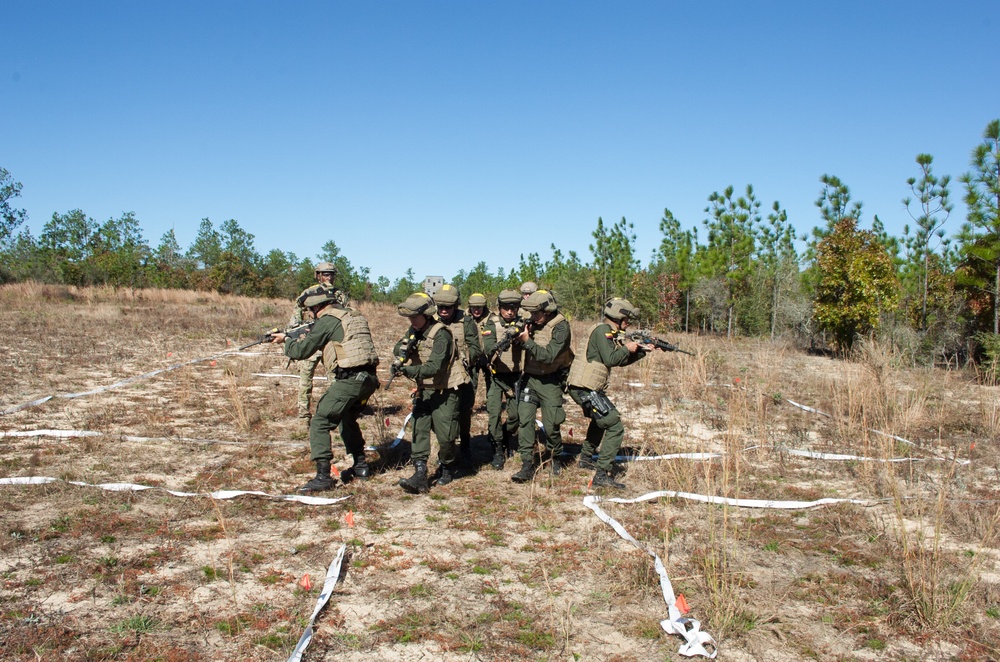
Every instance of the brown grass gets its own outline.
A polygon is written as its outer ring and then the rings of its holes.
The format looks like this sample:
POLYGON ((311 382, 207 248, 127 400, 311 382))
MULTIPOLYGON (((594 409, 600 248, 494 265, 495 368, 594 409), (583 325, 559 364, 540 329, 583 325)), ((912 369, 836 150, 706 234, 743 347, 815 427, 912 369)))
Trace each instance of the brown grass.
MULTIPOLYGON (((353 497, 337 507, 316 507, 252 498, 221 502, 171 497, 162 492, 116 493, 67 485, 0 487, 0 632, 8 659, 182 660, 269 660, 287 657, 310 615, 328 564, 340 543, 350 545, 344 578, 323 615, 308 657, 365 660, 425 656, 446 659, 674 659, 680 642, 658 629, 666 614, 651 558, 622 541, 581 504, 590 474, 574 468, 520 487, 508 481, 517 464, 498 474, 485 465, 478 474, 418 498, 405 495, 395 484, 406 471, 390 467, 370 481, 337 488, 353 497), (313 578, 311 591, 297 585, 306 572, 313 578)), ((659 353, 613 374, 610 394, 624 416, 627 448, 640 453, 725 452, 721 461, 632 462, 624 479, 630 496, 661 489, 761 499, 861 498, 872 506, 841 505, 804 511, 757 511, 671 500, 634 505, 605 504, 606 510, 663 559, 673 582, 726 655, 763 659, 987 659, 1000 649, 1000 574, 996 569, 1000 460, 1000 396, 971 374, 908 368, 884 346, 865 342, 849 363, 804 355, 779 343, 686 336, 674 339, 697 356, 659 353), (786 456, 776 446, 862 455, 878 462, 823 462, 786 456), (972 459, 969 466, 937 461, 892 464, 884 461, 899 456, 972 459), (832 414, 828 419, 790 407, 787 397, 832 414), (912 447, 870 432, 875 429, 910 439, 912 447)), ((105 434, 81 439, 0 438, 0 476, 46 475, 92 483, 135 482, 180 490, 246 489, 289 494, 310 476, 307 442, 295 414, 296 379, 253 375, 296 373, 276 347, 258 346, 254 357, 226 356, 180 368, 104 394, 48 402, 1 418, 0 429, 90 429, 105 434), (122 441, 122 434, 166 439, 142 443, 122 441), (180 437, 235 443, 189 443, 180 437)), ((239 346, 288 318, 289 304, 195 292, 69 288, 30 284, 0 287, 0 409, 47 395, 81 391, 239 346)), ((361 427, 370 446, 392 441, 409 407, 409 384, 399 380, 373 397, 361 427)), ((407 323, 388 306, 363 305, 384 358, 407 323)), ((588 423, 567 397, 564 441, 580 443, 588 423)), ((472 432, 485 434, 485 413, 477 409, 472 432)))

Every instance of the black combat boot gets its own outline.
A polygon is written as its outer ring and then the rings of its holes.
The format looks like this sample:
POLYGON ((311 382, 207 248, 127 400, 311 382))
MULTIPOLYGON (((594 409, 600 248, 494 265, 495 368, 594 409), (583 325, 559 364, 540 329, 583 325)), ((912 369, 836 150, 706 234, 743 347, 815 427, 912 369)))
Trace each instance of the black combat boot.
POLYGON ((334 487, 335 481, 331 477, 331 460, 327 459, 323 460, 315 460, 317 471, 316 476, 298 489, 299 492, 304 492, 325 491, 330 490, 334 487))
POLYGON ((617 489, 625 489, 626 486, 622 483, 616 481, 610 471, 598 469, 595 474, 592 480, 591 485, 592 488, 596 488, 609 487, 617 489))
POLYGON ((352 470, 354 478, 361 480, 367 480, 370 475, 370 469, 363 452, 359 455, 355 455, 352 470))
POLYGON ((579 458, 578 463, 579 468, 587 470, 596 470, 597 466, 596 462, 590 454, 581 453, 579 458))
POLYGON ((520 471, 511 476, 511 481, 518 483, 525 483, 531 481, 534 475, 535 468, 532 460, 527 460, 522 463, 520 471))
POLYGON ((429 489, 428 486, 427 465, 426 461, 420 460, 413 461, 414 469, 414 473, 409 479, 401 479, 398 484, 407 492, 414 494, 427 493, 429 489))
POLYGON ((493 469, 499 471, 503 469, 506 461, 506 451, 503 440, 494 445, 494 454, 490 464, 493 469))
POLYGON ((457 462, 450 465, 441 465, 436 482, 436 486, 443 486, 448 484, 460 476, 460 472, 457 466, 457 462))

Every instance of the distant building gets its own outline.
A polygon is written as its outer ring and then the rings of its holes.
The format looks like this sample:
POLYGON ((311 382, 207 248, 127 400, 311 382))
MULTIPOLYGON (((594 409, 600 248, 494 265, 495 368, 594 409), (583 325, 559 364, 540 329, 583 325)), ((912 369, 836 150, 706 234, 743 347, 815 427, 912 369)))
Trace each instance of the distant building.
POLYGON ((444 278, 440 276, 426 276, 423 282, 423 289, 425 293, 432 296, 436 294, 444 283, 444 278))

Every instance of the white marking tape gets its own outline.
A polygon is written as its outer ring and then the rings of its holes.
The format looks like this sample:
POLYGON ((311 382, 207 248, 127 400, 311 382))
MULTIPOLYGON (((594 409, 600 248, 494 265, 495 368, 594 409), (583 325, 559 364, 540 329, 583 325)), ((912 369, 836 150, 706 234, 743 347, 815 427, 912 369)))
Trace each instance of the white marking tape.
POLYGON ((150 442, 185 442, 203 444, 213 444, 245 446, 250 445, 265 445, 299 447, 302 443, 292 442, 272 442, 252 441, 207 440, 182 437, 147 437, 98 432, 98 431, 41 429, 39 430, 13 431, 0 431, 0 438, 11 437, 44 437, 67 438, 108 436, 124 441, 145 443, 150 442))
MULTIPOLYGON (((253 376, 264 377, 269 377, 292 378, 299 379, 300 375, 287 374, 269 373, 252 373, 253 376)), ((324 381, 328 379, 327 377, 323 376, 314 376, 312 380, 319 380, 324 381)))
POLYGON ((796 456, 833 461, 887 462, 893 463, 928 460, 945 460, 945 458, 889 458, 885 459, 842 454, 823 453, 793 449, 782 447, 775 447, 775 450, 781 452, 796 456))
MULTIPOLYGON (((412 417, 412 411, 406 416, 402 425, 399 432, 394 440, 390 444, 388 448, 393 448, 403 441, 407 425, 412 417)), ((374 447, 366 447, 366 450, 378 450, 374 447)))
MULTIPOLYGON (((597 517, 610 526, 624 539, 640 550, 644 551, 654 559, 654 566, 659 577, 662 594, 668 608, 668 617, 659 623, 667 634, 679 634, 686 642, 679 650, 680 654, 689 657, 697 655, 714 659, 718 653, 716 641, 707 633, 700 631, 700 621, 684 618, 676 604, 677 599, 663 563, 659 556, 636 539, 618 522, 597 505, 602 499, 596 496, 587 495, 582 502, 595 513, 597 517), (706 643, 712 648, 710 653, 706 648, 706 643)), ((622 500, 612 499, 617 502, 622 500)))
POLYGON ((347 545, 343 544, 328 569, 322 590, 308 624, 287 662, 300 662, 303 654, 309 644, 314 633, 313 625, 320 611, 327 603, 337 582, 347 545))
POLYGON ((777 501, 750 499, 737 499, 672 491, 658 491, 631 499, 615 498, 604 499, 594 495, 587 495, 582 502, 604 522, 610 526, 624 539, 653 557, 656 571, 660 579, 662 593, 668 608, 668 618, 662 621, 661 626, 667 633, 680 635, 686 642, 679 650, 680 654, 689 657, 698 655, 715 659, 717 652, 717 644, 709 633, 701 632, 699 621, 683 617, 675 603, 677 599, 662 561, 659 556, 636 539, 618 522, 597 505, 601 501, 625 504, 632 504, 665 497, 682 498, 709 503, 754 508, 803 509, 843 502, 864 505, 871 505, 866 500, 826 498, 813 501, 777 501), (705 648, 706 643, 712 648, 711 653, 705 648))
POLYGON ((212 356, 194 359, 124 379, 109 385, 95 388, 88 391, 73 393, 52 395, 5 409, 0 411, 0 417, 26 408, 44 403, 53 398, 72 399, 104 392, 134 383, 141 380, 147 379, 156 375, 198 363, 212 360, 231 355, 237 355, 235 351, 226 351, 212 356))
MULTIPOLYGON (((348 499, 351 495, 334 498, 316 497, 300 495, 273 495, 259 491, 224 490, 208 493, 181 492, 153 486, 149 486, 127 483, 113 483, 93 484, 77 481, 64 481, 69 484, 84 487, 94 487, 114 492, 155 490, 159 490, 178 497, 207 497, 218 500, 225 500, 244 495, 262 496, 270 499, 297 502, 309 505, 331 505, 348 499)), ((9 477, 0 479, 0 485, 42 485, 60 482, 60 479, 49 477, 9 477)))
MULTIPOLYGON (((802 410, 829 418, 833 417, 829 414, 816 409, 796 402, 786 398, 786 402, 802 410)), ((867 431, 876 434, 904 443, 911 446, 917 446, 914 442, 901 437, 873 429, 867 429, 867 431)), ((955 459, 954 461, 960 465, 966 465, 971 463, 971 460, 961 460, 955 459)), ((934 459, 941 461, 952 461, 946 458, 934 454, 934 459)), ((901 461, 899 460, 889 460, 892 461, 901 461)))

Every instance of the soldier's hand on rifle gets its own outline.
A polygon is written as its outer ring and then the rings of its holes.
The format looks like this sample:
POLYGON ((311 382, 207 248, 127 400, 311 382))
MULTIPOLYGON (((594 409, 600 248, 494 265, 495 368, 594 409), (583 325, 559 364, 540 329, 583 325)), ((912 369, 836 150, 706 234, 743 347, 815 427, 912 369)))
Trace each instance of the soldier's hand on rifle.
MULTIPOLYGON (((633 354, 639 351, 640 347, 639 343, 630 340, 625 342, 624 345, 628 350, 629 352, 633 354)), ((647 352, 648 350, 643 349, 647 352)), ((650 350, 652 349, 650 346, 650 350)))
POLYGON ((286 338, 286 334, 282 332, 278 332, 270 334, 271 338, 270 342, 273 344, 280 344, 284 342, 286 338))
POLYGON ((520 343, 526 342, 530 337, 530 325, 526 324, 523 331, 518 335, 516 336, 516 340, 520 343))

